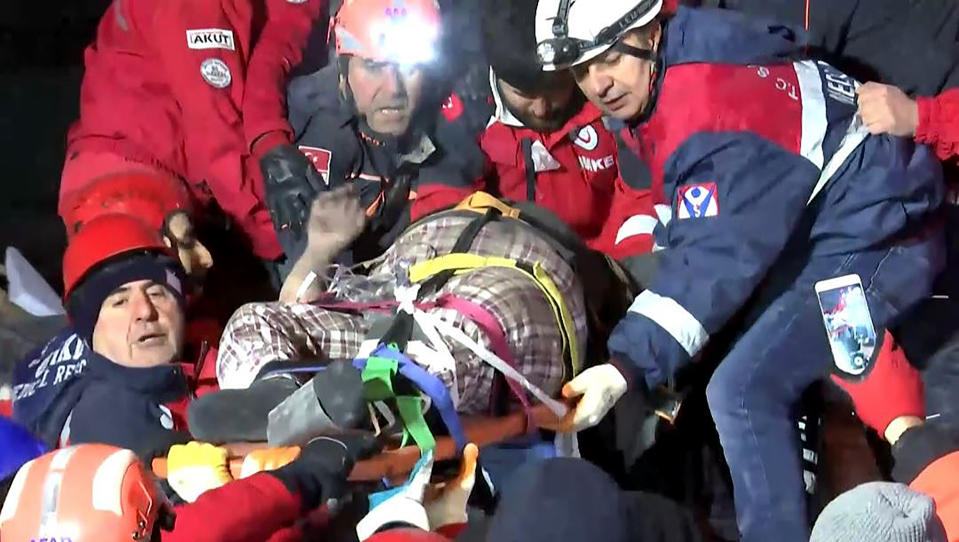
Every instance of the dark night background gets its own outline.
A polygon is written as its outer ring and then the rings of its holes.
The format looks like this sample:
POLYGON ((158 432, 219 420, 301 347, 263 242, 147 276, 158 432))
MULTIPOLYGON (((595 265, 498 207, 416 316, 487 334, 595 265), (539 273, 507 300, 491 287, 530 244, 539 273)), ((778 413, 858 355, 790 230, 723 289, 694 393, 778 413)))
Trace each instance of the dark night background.
POLYGON ((83 49, 93 38, 98 20, 109 4, 109 0, 56 0, 52 1, 6 0, 0 12, 0 162, 3 166, 0 199, 0 248, 16 245, 56 288, 60 288, 60 258, 65 241, 62 225, 56 214, 56 202, 67 127, 77 116, 83 49))

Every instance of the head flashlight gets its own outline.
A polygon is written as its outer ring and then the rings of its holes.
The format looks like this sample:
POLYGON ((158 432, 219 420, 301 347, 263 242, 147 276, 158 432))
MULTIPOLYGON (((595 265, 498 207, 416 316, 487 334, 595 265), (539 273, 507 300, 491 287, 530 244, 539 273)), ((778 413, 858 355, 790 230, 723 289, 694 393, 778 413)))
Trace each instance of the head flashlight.
POLYGON ((659 0, 642 0, 633 8, 613 23, 600 30, 592 40, 586 40, 570 37, 568 21, 569 13, 573 0, 560 0, 556 16, 553 20, 552 29, 554 37, 539 42, 536 49, 536 54, 541 65, 551 65, 555 67, 567 67, 573 65, 579 57, 589 50, 599 47, 613 45, 627 29, 643 16, 650 11, 659 0))

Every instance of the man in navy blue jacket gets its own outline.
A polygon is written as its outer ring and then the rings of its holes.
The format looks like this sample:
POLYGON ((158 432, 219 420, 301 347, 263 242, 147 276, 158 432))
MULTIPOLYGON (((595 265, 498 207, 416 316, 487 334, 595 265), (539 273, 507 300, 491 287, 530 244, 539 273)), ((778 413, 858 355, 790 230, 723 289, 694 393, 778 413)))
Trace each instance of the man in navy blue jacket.
MULTIPOLYGON (((772 34, 763 38, 738 16, 681 9, 671 19, 659 18, 663 0, 618 0, 596 3, 540 0, 536 28, 540 56, 546 70, 571 68, 582 91, 607 114, 627 122, 622 139, 648 166, 653 188, 673 210, 671 220, 655 229, 656 243, 663 248, 656 276, 615 329, 608 343, 614 362, 587 369, 563 389, 568 397, 582 396, 566 422, 574 430, 596 423, 631 385, 653 387, 666 382, 699 355, 706 343, 738 314, 745 315, 745 330, 718 366, 707 388, 707 397, 734 483, 738 524, 744 541, 805 542, 809 537, 797 434, 791 414, 795 402, 808 385, 834 370, 814 285, 819 281, 854 274, 861 280, 875 328, 880 330, 927 293, 943 259, 940 236, 927 220, 942 202, 941 170, 933 154, 905 139, 870 136, 856 116, 856 81, 821 61, 770 61, 786 44, 772 34)), ((624 242, 629 242, 629 213, 611 218, 622 222, 624 242)))
POLYGON ((71 240, 64 256, 65 301, 72 328, 62 333, 36 356, 19 367, 21 384, 15 388, 13 416, 52 446, 98 442, 130 449, 147 458, 158 452, 164 453, 173 444, 189 441, 184 414, 191 396, 188 379, 179 364, 184 338, 184 301, 185 271, 153 227, 131 215, 107 214, 89 221, 71 240))

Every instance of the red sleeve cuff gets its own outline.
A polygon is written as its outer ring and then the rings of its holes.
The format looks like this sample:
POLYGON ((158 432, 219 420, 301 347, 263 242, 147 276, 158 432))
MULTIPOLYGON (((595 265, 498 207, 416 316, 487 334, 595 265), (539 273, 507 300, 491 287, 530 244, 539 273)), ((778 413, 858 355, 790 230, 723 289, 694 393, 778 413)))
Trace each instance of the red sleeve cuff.
POLYGON ((271 150, 281 145, 290 144, 291 140, 290 134, 284 131, 275 130, 265 133, 261 135, 252 142, 251 154, 258 159, 271 150))
POLYGON ((938 135, 936 127, 936 121, 939 115, 939 105, 936 97, 917 97, 918 115, 918 121, 915 138, 916 142, 934 145, 938 139, 938 135))

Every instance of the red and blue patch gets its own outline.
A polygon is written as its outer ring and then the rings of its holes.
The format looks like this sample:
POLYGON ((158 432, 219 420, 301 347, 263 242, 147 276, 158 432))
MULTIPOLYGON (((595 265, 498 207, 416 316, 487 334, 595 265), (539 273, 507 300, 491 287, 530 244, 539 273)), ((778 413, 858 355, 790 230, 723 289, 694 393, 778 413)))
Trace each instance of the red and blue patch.
POLYGON ((700 183, 679 187, 677 201, 677 219, 714 217, 719 215, 718 192, 715 182, 710 183, 700 183))

